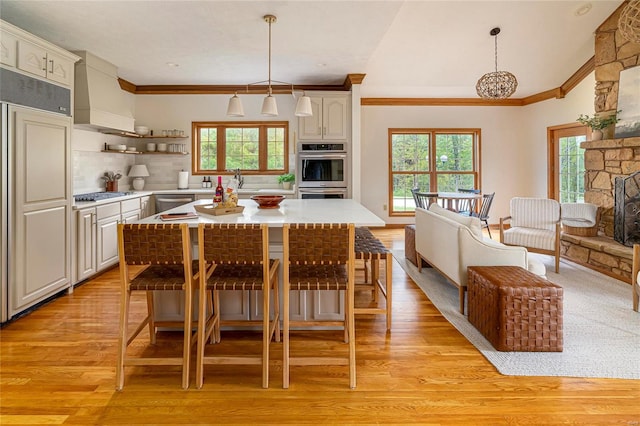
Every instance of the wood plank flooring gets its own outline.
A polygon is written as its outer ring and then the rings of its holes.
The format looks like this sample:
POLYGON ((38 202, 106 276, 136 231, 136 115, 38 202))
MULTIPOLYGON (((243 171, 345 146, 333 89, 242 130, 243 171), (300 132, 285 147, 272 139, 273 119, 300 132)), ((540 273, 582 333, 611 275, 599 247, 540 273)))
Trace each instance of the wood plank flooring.
MULTIPOLYGON (((0 330, 0 424, 140 425, 145 424, 421 424, 505 425, 608 424, 640 425, 640 382, 629 380, 503 376, 459 333, 444 318, 396 263, 393 272, 393 329, 387 335, 383 314, 357 317, 357 389, 349 390, 347 366, 292 367, 290 390, 281 389, 281 343, 272 343, 270 389, 261 389, 260 366, 206 366, 204 388, 181 390, 179 367, 133 367, 128 369, 123 392, 114 391, 117 338, 118 272, 114 269, 76 288, 73 294, 60 298, 0 330)), ((292 337, 292 355, 316 354, 321 351, 347 351, 340 332, 293 332, 292 337)), ((223 332, 221 345, 208 349, 221 352, 244 350, 259 353, 260 334, 249 332, 223 332)), ((156 347, 147 347, 145 337, 135 346, 139 352, 160 353, 180 349, 179 334, 166 332, 159 338, 156 347)), ((403 248, 403 229, 387 229, 374 232, 389 247, 403 248)), ((141 315, 144 309, 143 298, 134 300, 132 309, 141 315)), ((368 303, 368 293, 358 294, 358 304, 368 303)))

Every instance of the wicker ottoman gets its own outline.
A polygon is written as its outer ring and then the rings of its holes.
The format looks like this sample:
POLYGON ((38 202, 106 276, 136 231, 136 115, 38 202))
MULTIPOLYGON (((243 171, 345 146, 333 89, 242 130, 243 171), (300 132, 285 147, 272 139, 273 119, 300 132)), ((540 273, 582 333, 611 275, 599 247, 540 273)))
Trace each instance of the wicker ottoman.
MULTIPOLYGON (((415 225, 405 225, 405 257, 415 265, 418 266, 416 263, 416 257, 417 255, 415 243, 415 225)), ((421 258, 422 266, 425 267, 431 267, 428 263, 421 258)))
POLYGON ((520 267, 512 266, 470 266, 468 270, 468 319, 498 351, 562 351, 563 345, 562 323, 563 307, 563 289, 556 285, 520 267))

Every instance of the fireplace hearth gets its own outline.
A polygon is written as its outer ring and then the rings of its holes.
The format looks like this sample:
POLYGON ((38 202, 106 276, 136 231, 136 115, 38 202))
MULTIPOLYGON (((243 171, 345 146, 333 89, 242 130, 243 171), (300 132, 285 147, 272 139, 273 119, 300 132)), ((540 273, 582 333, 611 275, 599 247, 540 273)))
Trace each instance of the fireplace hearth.
POLYGON ((615 177, 615 184, 614 219, 614 238, 617 242, 630 247, 636 243, 640 243, 640 171, 627 177, 615 177))

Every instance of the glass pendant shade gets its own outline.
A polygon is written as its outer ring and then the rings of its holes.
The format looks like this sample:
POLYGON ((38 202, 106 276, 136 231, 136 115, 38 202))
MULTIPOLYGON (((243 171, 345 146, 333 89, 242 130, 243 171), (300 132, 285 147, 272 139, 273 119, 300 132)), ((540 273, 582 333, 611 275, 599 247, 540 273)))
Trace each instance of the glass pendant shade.
POLYGON ((234 94, 234 96, 230 98, 227 111, 227 116, 243 117, 244 116, 244 112, 242 104, 240 98, 236 95, 238 94, 234 94))
POLYGON ((312 116, 313 115, 310 96, 302 95, 298 100, 296 106, 295 112, 295 116, 304 117, 312 116))
POLYGON ((262 108, 262 112, 261 110, 262 115, 271 116, 277 116, 278 112, 276 100, 270 93, 269 95, 265 97, 263 103, 262 108))

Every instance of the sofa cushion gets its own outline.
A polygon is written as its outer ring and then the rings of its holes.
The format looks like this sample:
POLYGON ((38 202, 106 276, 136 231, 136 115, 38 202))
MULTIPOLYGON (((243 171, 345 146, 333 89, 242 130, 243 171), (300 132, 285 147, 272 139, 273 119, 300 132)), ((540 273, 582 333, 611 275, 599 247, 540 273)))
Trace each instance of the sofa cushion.
POLYGON ((477 217, 473 217, 460 214, 446 209, 435 203, 431 203, 428 210, 435 214, 445 217, 469 228, 473 234, 477 237, 481 239, 483 238, 482 230, 480 221, 477 217))
POLYGON ((519 227, 545 229, 554 232, 556 224, 560 219, 560 204, 555 200, 551 199, 516 197, 511 199, 510 204, 511 227, 519 227))
POLYGON ((528 256, 527 263, 528 263, 527 268, 529 272, 530 272, 546 279, 546 268, 544 264, 540 261, 538 259, 531 257, 533 256, 528 256))
POLYGON ((525 228, 511 228, 503 231, 503 240, 504 244, 528 247, 533 247, 545 250, 554 250, 555 246, 555 232, 543 229, 525 228))

